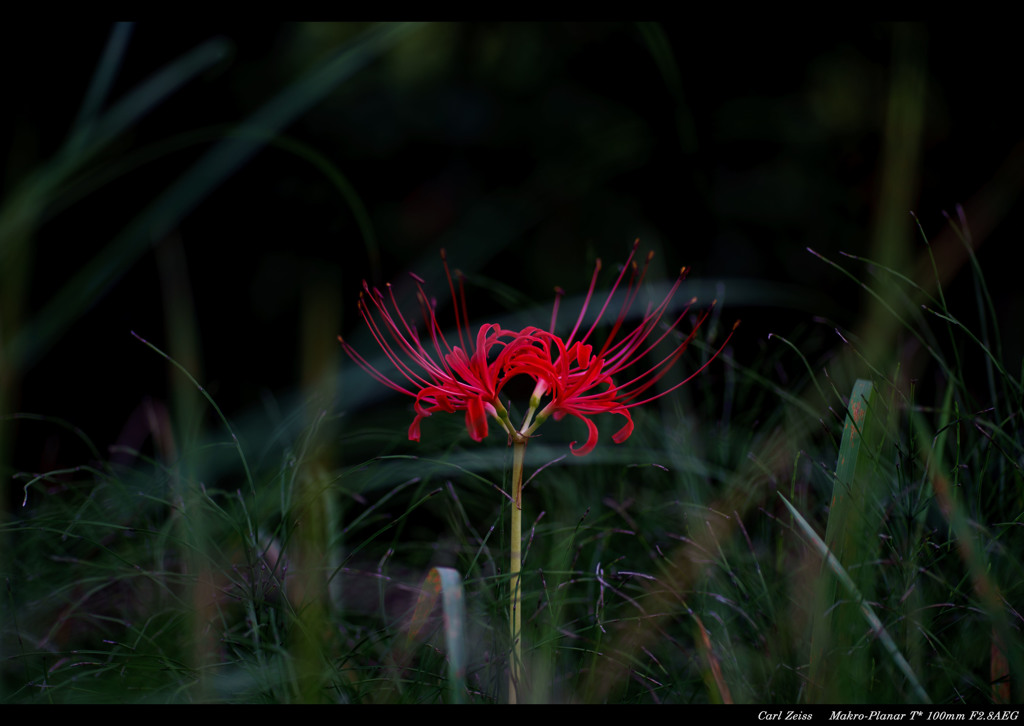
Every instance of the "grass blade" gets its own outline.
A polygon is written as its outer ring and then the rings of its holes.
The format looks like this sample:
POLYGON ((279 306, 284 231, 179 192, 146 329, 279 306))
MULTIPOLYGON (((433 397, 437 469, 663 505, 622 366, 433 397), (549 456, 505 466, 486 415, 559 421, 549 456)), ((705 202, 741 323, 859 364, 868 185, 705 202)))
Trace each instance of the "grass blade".
POLYGON ((859 607, 861 613, 868 623, 873 634, 877 637, 900 670, 908 680, 917 699, 924 703, 931 703, 931 700, 920 684, 909 664, 899 650, 871 606, 863 597, 848 573, 826 544, 781 492, 777 492, 789 512, 802 531, 804 535, 822 557, 825 563, 842 584, 859 607))
MULTIPOLYGON (((148 249, 154 239, 160 239, 171 231, 176 224, 262 148, 266 141, 324 97, 331 89, 358 71, 415 25, 388 24, 370 30, 337 55, 274 97, 240 126, 240 134, 231 134, 212 149, 174 183, 148 208, 126 226, 123 232, 85 266, 13 340, 10 347, 12 359, 21 367, 28 367, 42 354, 71 322, 83 312, 148 249)), ((111 111, 104 131, 94 143, 100 143, 123 126, 126 118, 135 118, 142 104, 156 102, 145 93, 131 103, 128 98, 111 111)))
POLYGON ((845 702, 865 697, 868 689, 854 677, 869 673, 867 650, 858 646, 862 630, 856 609, 842 595, 839 585, 857 592, 857 601, 873 599, 875 571, 868 565, 875 557, 882 518, 881 502, 885 499, 884 477, 879 470, 880 450, 883 445, 881 403, 870 381, 858 379, 852 389, 838 457, 824 544, 846 571, 855 571, 855 577, 848 583, 824 576, 817 612, 822 614, 815 622, 811 644, 811 680, 823 700, 845 702))

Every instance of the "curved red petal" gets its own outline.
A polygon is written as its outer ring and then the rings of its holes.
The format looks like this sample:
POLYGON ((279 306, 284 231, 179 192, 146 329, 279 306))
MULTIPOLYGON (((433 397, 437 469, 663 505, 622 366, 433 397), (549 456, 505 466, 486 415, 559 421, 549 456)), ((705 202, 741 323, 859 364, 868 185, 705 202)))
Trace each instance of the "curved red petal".
POLYGON ((580 448, 575 448, 577 441, 570 442, 570 452, 576 456, 583 456, 591 452, 596 446, 598 439, 598 430, 596 425, 589 419, 574 413, 574 415, 585 423, 588 429, 588 437, 586 442, 580 448))
POLYGON ((617 444, 624 442, 633 433, 634 425, 631 416, 627 409, 621 409, 623 410, 613 412, 626 417, 626 422, 621 429, 612 436, 613 441, 617 444))
MULTIPOLYGON (((420 420, 424 417, 420 415, 417 415, 411 424, 408 431, 408 440, 419 442, 420 440, 420 420)), ((430 415, 428 413, 424 415, 430 415)))
POLYGON ((467 400, 466 417, 466 426, 471 438, 475 441, 479 442, 486 438, 488 434, 488 426, 486 412, 484 403, 481 397, 471 397, 467 400))

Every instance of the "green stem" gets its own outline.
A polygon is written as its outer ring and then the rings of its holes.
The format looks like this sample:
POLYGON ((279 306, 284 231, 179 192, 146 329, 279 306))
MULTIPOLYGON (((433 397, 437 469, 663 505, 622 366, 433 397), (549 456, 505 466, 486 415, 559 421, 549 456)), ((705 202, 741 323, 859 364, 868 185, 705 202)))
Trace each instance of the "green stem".
POLYGON ((522 496, 523 466, 528 438, 516 432, 513 437, 512 505, 511 509, 510 620, 512 647, 510 669, 508 702, 514 705, 517 701, 517 691, 521 682, 520 676, 521 668, 521 587, 520 583, 522 534, 522 496))

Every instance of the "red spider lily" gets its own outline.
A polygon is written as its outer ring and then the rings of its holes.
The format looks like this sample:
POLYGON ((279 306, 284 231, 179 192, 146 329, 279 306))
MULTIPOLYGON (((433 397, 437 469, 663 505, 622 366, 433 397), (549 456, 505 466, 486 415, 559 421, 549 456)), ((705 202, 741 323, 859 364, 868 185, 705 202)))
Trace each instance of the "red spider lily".
POLYGON ((508 376, 524 373, 533 377, 537 382, 522 433, 529 436, 549 415, 558 420, 567 415, 575 416, 587 424, 587 441, 577 449, 575 440, 570 447, 573 454, 581 457, 594 449, 598 439, 598 427, 589 417, 598 413, 611 413, 625 417, 625 425, 611 437, 615 443, 622 443, 630 436, 634 427, 630 409, 660 398, 686 383, 705 369, 719 354, 732 336, 738 322, 718 349, 699 369, 683 380, 653 395, 645 395, 669 370, 685 351, 710 312, 706 310, 689 333, 671 352, 651 367, 643 368, 637 365, 679 327, 696 299, 692 299, 670 325, 662 326, 662 320, 686 273, 684 267, 663 301, 653 309, 649 307, 640 323, 630 332, 620 337, 626 316, 644 279, 653 252, 641 270, 632 260, 640 240, 636 241, 605 302, 589 329, 577 339, 593 294, 602 263, 598 260, 583 307, 572 331, 565 340, 553 333, 559 304, 556 297, 550 332, 527 328, 522 334, 530 338, 531 344, 518 349, 515 356, 508 358, 508 376), (588 341, 610 304, 628 269, 630 274, 625 297, 611 331, 597 353, 588 341), (551 397, 532 423, 528 419, 547 395, 551 397), (660 325, 663 329, 652 338, 660 325))
POLYGON ((408 437, 414 441, 420 441, 420 420, 438 411, 451 413, 465 411, 467 429, 473 441, 482 441, 488 434, 488 415, 507 422, 507 414, 498 397, 507 378, 502 375, 507 359, 525 343, 520 335, 495 324, 481 325, 474 342, 468 328, 464 291, 460 281, 459 298, 455 298, 454 286, 445 260, 444 264, 452 295, 456 302, 456 322, 460 345, 451 346, 441 331, 433 309, 422 287, 423 280, 414 274, 420 302, 433 353, 424 346, 415 327, 402 315, 389 283, 387 298, 376 288, 371 289, 365 281, 359 299, 358 308, 377 343, 408 384, 397 383, 373 367, 340 336, 338 338, 347 354, 374 378, 386 386, 414 398, 415 417, 409 428, 408 437), (394 310, 394 315, 386 308, 388 298, 394 310))
POLYGON ((639 241, 637 241, 593 324, 578 338, 602 266, 598 260, 584 304, 573 330, 565 340, 554 333, 561 291, 556 299, 549 331, 529 326, 518 333, 490 323, 480 327, 474 342, 470 332, 461 277, 458 296, 445 259, 444 265, 453 301, 460 346, 451 346, 441 332, 434 311, 422 287, 422 280, 416 276, 420 302, 434 355, 424 347, 415 328, 401 314, 389 284, 387 293, 395 314, 388 312, 386 296, 364 283, 364 294, 360 294, 359 309, 378 345, 407 382, 406 388, 375 369, 339 336, 346 352, 378 382, 414 398, 415 417, 409 429, 409 440, 419 441, 421 420, 435 412, 465 411, 467 431, 477 442, 488 436, 488 415, 497 419, 511 436, 524 441, 549 417, 575 416, 587 425, 588 436, 583 446, 569 445, 573 454, 583 456, 595 448, 599 430, 590 417, 601 412, 625 417, 625 425, 611 437, 616 444, 625 441, 634 430, 630 409, 664 396, 692 379, 715 359, 733 335, 732 331, 720 347, 695 373, 663 391, 644 396, 682 355, 711 311, 705 311, 687 336, 655 365, 642 370, 637 364, 677 330, 695 299, 669 325, 661 323, 686 273, 685 267, 659 306, 648 308, 641 322, 627 334, 620 335, 628 313, 644 279, 651 254, 641 270, 633 261, 639 241), (536 384, 523 425, 516 430, 498 396, 507 382, 517 375, 528 375, 536 384), (609 334, 597 354, 589 340, 613 299, 628 269, 630 273, 624 300, 609 334), (540 403, 550 397, 539 412, 540 403))

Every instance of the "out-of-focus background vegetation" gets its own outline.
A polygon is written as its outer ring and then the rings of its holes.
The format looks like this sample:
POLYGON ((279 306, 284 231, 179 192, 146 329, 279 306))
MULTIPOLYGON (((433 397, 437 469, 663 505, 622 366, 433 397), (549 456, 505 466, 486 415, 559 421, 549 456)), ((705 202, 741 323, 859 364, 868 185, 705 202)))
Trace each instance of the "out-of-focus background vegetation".
MULTIPOLYGON (((555 284, 577 293, 585 289, 595 256, 621 261, 637 236, 669 279, 682 264, 693 267, 692 279, 724 283, 723 302, 745 321, 739 350, 757 350, 768 332, 784 333, 821 315, 854 328, 864 297, 804 250, 915 258, 923 252, 911 210, 934 237, 947 228, 940 212, 964 205, 1000 308, 1011 321, 1024 313, 1015 279, 1015 235, 1021 227, 1022 112, 1011 86, 1019 63, 1008 28, 953 23, 923 26, 854 24, 817 33, 779 26, 603 23, 431 23, 392 38, 365 67, 336 82, 179 217, 141 230, 128 251, 94 273, 98 279, 22 367, 15 361, 14 409, 73 419, 102 445, 113 443, 143 395, 162 397, 168 376, 128 333, 166 342, 168 315, 195 315, 200 377, 228 411, 255 404, 263 392, 292 391, 301 380, 303 335, 322 337, 329 347, 361 325, 354 307, 360 282, 398 281, 406 269, 437 281, 439 248, 446 247, 454 266, 494 278, 539 304, 550 301, 555 284)), ((5 340, 31 331, 46 306, 229 133, 292 88, 365 28, 359 24, 297 24, 236 27, 152 22, 133 26, 97 113, 103 113, 166 66, 206 42, 217 45, 201 69, 121 131, 40 205, 15 280, 5 280, 5 340)), ((9 201, 32 174, 54 163, 85 104, 111 29, 100 25, 23 26, 10 22, 5 29, 4 199, 9 201)), ((10 446, 19 467, 40 467, 39 455, 64 456, 46 447, 10 446)), ((475 294, 472 303, 482 320, 493 300, 475 294)))
MULTIPOLYGON (((726 283, 722 300, 745 322, 736 346, 756 350, 768 332, 783 334, 820 314, 853 328, 864 298, 804 250, 915 257, 923 252, 910 212, 936 237, 956 204, 965 205, 996 300, 1010 322, 1024 312, 1015 278, 1015 235, 1021 227, 1022 112, 1011 85, 1019 64, 1008 29, 998 27, 856 25, 813 34, 783 26, 441 23, 422 26, 390 41, 365 67, 331 87, 181 216, 138 232, 145 239, 107 268, 24 366, 16 367, 13 410, 69 417, 102 444, 113 443, 143 395, 160 396, 168 383, 160 360, 140 349, 129 330, 155 341, 167 340, 166 290, 176 284, 173 314, 196 315, 201 378, 230 412, 255 403, 263 391, 292 391, 301 379, 303 335, 322 336, 329 346, 361 325, 354 307, 359 282, 396 282, 407 268, 436 282, 440 247, 465 271, 481 271, 538 303, 550 301, 555 284, 577 293, 585 289, 595 256, 621 261, 635 238, 654 251, 663 276, 689 264, 692 280, 726 283)), ((143 22, 131 29, 100 113, 201 43, 217 44, 205 67, 127 126, 57 190, 66 193, 41 204, 15 281, 5 281, 5 338, 31 333, 41 311, 215 145, 366 29, 358 24, 303 24, 237 28, 143 22)), ((7 24, 4 45, 6 87, 4 200, 59 153, 78 117, 112 29, 96 25, 25 27, 7 24)), ((14 445, 18 467, 36 468, 48 447, 14 445)), ((475 295, 474 311, 491 304, 486 295, 475 295)))
MULTIPOLYGON (((407 447, 408 402, 367 381, 340 352, 339 332, 368 353, 372 343, 355 308, 361 285, 393 282, 410 311, 415 303, 405 272, 416 272, 443 303, 447 296, 438 250, 467 275, 470 316, 478 324, 500 314, 544 326, 556 284, 573 296, 584 292, 597 257, 610 264, 624 259, 635 237, 655 253, 650 279, 670 282, 683 264, 692 268, 683 295, 718 301, 718 325, 743 321, 727 357, 793 394, 805 367, 768 334, 792 339, 820 371, 844 344, 834 330, 853 331, 872 362, 896 360, 902 344, 869 294, 806 249, 838 261, 842 252, 871 258, 930 288, 941 278, 950 309, 977 310, 968 256, 945 218, 961 205, 994 303, 1010 373, 1019 372, 1024 301, 1016 256, 1023 223, 1024 109, 1019 102, 1020 46, 1010 24, 835 24, 814 29, 762 23, 302 23, 255 25, 149 22, 111 27, 92 23, 43 25, 8 22, 0 29, 4 92, 0 265, 0 470, 6 519, 20 517, 25 480, 12 477, 96 463, 95 456, 129 467, 148 456, 167 461, 220 420, 184 376, 130 333, 152 342, 186 368, 243 435, 242 444, 259 448, 309 400, 317 400, 345 442, 323 456, 326 469, 407 447), (931 244, 933 265, 913 211, 931 244)), ((476 451, 459 427, 425 423, 424 437, 476 451)), ((724 365, 692 386, 721 390, 724 365)), ((983 369, 966 367, 963 385, 973 389, 983 369)), ((28 489, 29 502, 46 495, 43 488, 28 489)), ((751 423, 771 413, 748 411, 751 423)), ((613 447, 603 425, 601 447, 613 447)))

